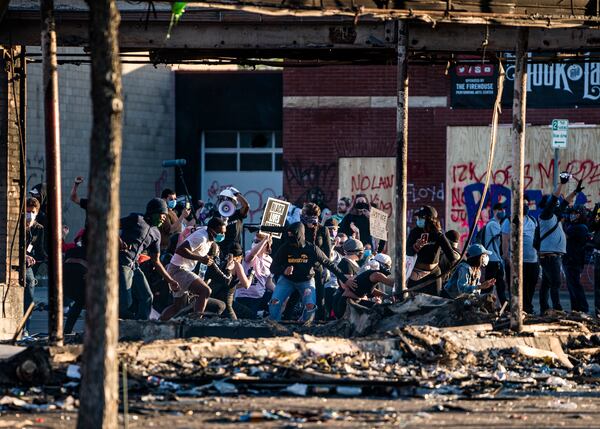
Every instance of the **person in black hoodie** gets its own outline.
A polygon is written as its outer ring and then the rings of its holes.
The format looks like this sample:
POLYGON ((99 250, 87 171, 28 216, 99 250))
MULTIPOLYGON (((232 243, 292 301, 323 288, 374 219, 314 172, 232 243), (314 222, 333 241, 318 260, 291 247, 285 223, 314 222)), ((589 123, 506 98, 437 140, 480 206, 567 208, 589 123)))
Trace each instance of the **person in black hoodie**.
POLYGON ((578 311, 586 313, 590 310, 581 281, 581 276, 585 263, 586 244, 588 243, 589 235, 589 231, 586 224, 587 216, 587 211, 584 206, 575 206, 569 215, 569 222, 565 228, 565 232, 567 240, 566 248, 567 252, 563 257, 563 267, 569 292, 572 311, 578 311))
POLYGON ((303 321, 308 322, 313 320, 316 309, 316 295, 314 278, 316 265, 320 264, 331 271, 340 281, 349 287, 355 287, 354 282, 340 271, 336 265, 317 247, 311 243, 307 243, 305 239, 305 226, 298 221, 287 228, 284 238, 286 242, 280 248, 274 258, 271 268, 272 273, 278 278, 272 298, 269 305, 270 319, 277 321, 281 320, 282 312, 289 297, 297 289, 304 303, 303 321))
MULTIPOLYGON (((343 233, 350 237, 356 238, 362 242, 364 246, 370 245, 373 249, 374 247, 373 239, 370 232, 370 219, 369 221, 371 207, 365 194, 357 194, 355 197, 353 206, 342 220, 339 225, 338 233, 343 233)), ((377 247, 377 252, 381 253, 385 247, 386 241, 380 240, 377 247)))
POLYGON ((441 224, 438 218, 437 211, 431 206, 426 205, 421 207, 415 214, 417 218, 416 227, 410 231, 407 242, 407 256, 417 256, 416 262, 412 272, 408 280, 408 288, 424 285, 420 292, 439 296, 442 289, 442 272, 440 268, 440 257, 442 250, 451 264, 460 257, 454 250, 448 239, 442 231, 441 224))
MULTIPOLYGON (((314 203, 306 203, 302 209, 301 220, 305 227, 306 238, 306 242, 313 244, 321 250, 328 258, 331 256, 332 246, 329 234, 326 227, 320 225, 319 220, 321 212, 319 206, 314 203)), ((323 272, 323 268, 319 263, 314 267, 315 275, 315 282, 317 310, 316 316, 317 320, 325 320, 325 310, 323 272)))

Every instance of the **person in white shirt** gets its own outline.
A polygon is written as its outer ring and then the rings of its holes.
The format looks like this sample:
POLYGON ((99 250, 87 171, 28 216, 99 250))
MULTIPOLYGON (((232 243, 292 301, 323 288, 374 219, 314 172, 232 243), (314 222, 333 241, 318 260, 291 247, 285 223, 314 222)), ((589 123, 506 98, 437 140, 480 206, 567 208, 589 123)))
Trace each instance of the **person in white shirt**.
POLYGON ((504 304, 507 300, 504 267, 501 248, 502 246, 502 224, 506 216, 506 212, 503 203, 496 203, 493 207, 493 216, 484 227, 482 239, 484 248, 492 252, 489 258, 489 262, 485 270, 485 280, 495 279, 496 290, 500 304, 504 304))
POLYGON ((179 284, 179 290, 173 292, 174 303, 163 310, 160 320, 168 320, 177 314, 187 303, 187 296, 188 291, 196 296, 194 311, 198 313, 203 313, 205 309, 207 300, 211 293, 211 289, 200 276, 193 272, 198 261, 208 266, 214 263, 213 259, 207 255, 213 242, 220 242, 225 238, 226 224, 220 217, 212 217, 206 227, 201 227, 187 237, 177 248, 175 254, 167 267, 167 271, 179 284))

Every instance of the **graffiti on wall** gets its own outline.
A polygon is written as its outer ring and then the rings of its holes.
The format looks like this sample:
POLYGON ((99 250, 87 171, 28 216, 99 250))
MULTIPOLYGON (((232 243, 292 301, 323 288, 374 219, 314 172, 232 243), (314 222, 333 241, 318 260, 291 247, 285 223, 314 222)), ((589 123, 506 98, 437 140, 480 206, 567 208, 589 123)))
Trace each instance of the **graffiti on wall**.
POLYGON ((316 202, 320 205, 325 205, 329 202, 333 203, 337 197, 336 192, 332 189, 337 175, 337 163, 333 162, 325 164, 315 164, 307 165, 303 161, 284 161, 283 165, 284 181, 284 188, 288 190, 300 189, 302 191, 292 196, 293 203, 297 206, 302 206, 305 201, 312 201, 316 202))
POLYGON ((30 154, 27 158, 26 162, 27 182, 27 189, 30 189, 34 186, 45 181, 45 156, 43 152, 37 152, 30 154))
MULTIPOLYGON (((490 132, 488 127, 476 127, 456 128, 450 127, 448 134, 447 194, 449 198, 446 205, 448 229, 457 229, 461 234, 462 241, 466 238, 470 226, 474 221, 483 190, 486 177, 487 141, 483 135, 490 132)), ((572 141, 570 150, 561 151, 561 160, 558 167, 559 171, 568 171, 577 179, 582 179, 586 190, 577 196, 575 204, 584 204, 597 201, 600 197, 600 148, 595 143, 600 134, 597 129, 582 128, 569 131, 572 141)), ((532 216, 538 216, 540 211, 537 206, 543 195, 552 192, 554 169, 553 155, 546 134, 550 131, 545 127, 532 127, 527 129, 526 162, 524 169, 524 181, 525 195, 533 202, 530 208, 532 216)), ((489 219, 491 207, 496 203, 504 203, 510 214, 512 169, 511 161, 510 130, 500 129, 499 140, 490 179, 490 187, 484 203, 484 209, 476 227, 482 227, 489 219)), ((567 186, 565 195, 572 191, 577 184, 574 179, 567 186)))

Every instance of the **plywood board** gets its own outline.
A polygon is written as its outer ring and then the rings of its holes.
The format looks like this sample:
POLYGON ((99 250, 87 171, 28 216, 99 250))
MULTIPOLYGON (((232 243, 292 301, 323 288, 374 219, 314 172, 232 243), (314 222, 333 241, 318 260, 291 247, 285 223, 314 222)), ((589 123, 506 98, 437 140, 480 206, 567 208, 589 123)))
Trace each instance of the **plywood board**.
MULTIPOLYGON (((447 127, 446 217, 446 229, 456 229, 461 235, 461 240, 465 239, 477 209, 484 183, 489 149, 490 127, 447 127)), ((560 151, 559 171, 568 170, 577 178, 583 179, 585 188, 584 193, 578 196, 577 203, 587 203, 588 208, 600 199, 600 127, 573 127, 568 130, 568 148, 560 151)), ((554 153, 551 147, 551 130, 549 126, 530 126, 526 130, 525 171, 525 192, 532 200, 539 201, 543 195, 552 192, 553 173, 554 171, 553 158, 554 153)), ((497 202, 506 202, 510 208, 510 190, 512 166, 512 127, 500 127, 494 160, 490 185, 489 199, 486 203, 487 209, 497 202)), ((483 225, 489 218, 489 210, 484 210, 478 225, 483 225)), ((565 195, 571 192, 576 186, 576 181, 572 180, 566 187, 565 195)), ((532 215, 540 214, 535 205, 532 215)))
POLYGON ((353 198, 358 194, 366 194, 369 202, 376 204, 378 209, 386 213, 389 217, 386 253, 393 256, 395 252, 395 215, 394 211, 395 205, 395 171, 396 167, 395 158, 391 157, 376 157, 372 158, 339 158, 339 196, 353 198))

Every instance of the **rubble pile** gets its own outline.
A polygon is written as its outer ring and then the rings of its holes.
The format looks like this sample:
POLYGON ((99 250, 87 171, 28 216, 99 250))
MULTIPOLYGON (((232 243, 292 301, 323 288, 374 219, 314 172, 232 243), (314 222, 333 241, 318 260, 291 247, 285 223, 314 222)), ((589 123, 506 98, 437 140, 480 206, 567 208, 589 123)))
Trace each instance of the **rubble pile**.
MULTIPOLYGON (((600 327, 597 320, 578 313, 554 313, 542 318, 528 318, 524 332, 518 335, 500 327, 504 324, 490 300, 484 297, 454 300, 418 295, 404 302, 373 309, 351 304, 345 319, 318 326, 274 325, 269 322, 228 322, 223 325, 244 337, 243 328, 268 328, 270 337, 254 338, 215 337, 193 338, 170 337, 164 340, 119 342, 118 353, 127 375, 128 396, 134 400, 148 402, 215 395, 259 394, 304 396, 313 395, 364 396, 369 395, 388 397, 446 395, 462 398, 484 398, 536 393, 581 392, 596 390, 600 382, 600 327), (336 331, 338 336, 321 336, 336 331)), ((0 393, 0 409, 43 410, 77 406, 81 346, 49 347, 35 346, 7 350, 0 371, 0 383, 7 388, 0 393), (44 384, 44 389, 25 387, 44 384)), ((145 335, 163 328, 176 333, 184 324, 144 325, 145 335)), ((197 325, 188 322, 187 328, 216 330, 220 325, 213 319, 197 325)))

